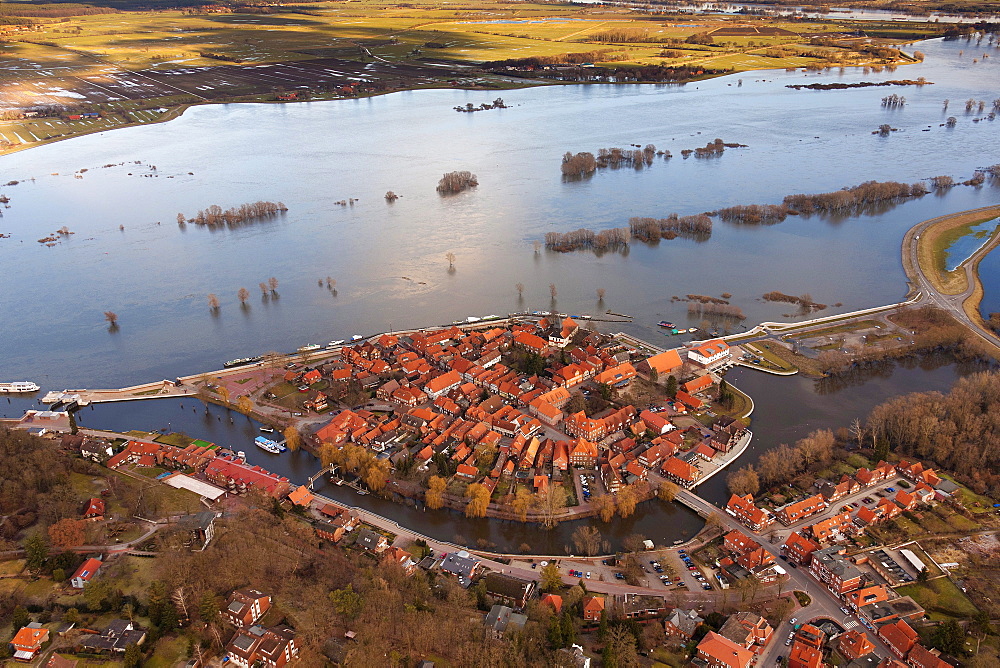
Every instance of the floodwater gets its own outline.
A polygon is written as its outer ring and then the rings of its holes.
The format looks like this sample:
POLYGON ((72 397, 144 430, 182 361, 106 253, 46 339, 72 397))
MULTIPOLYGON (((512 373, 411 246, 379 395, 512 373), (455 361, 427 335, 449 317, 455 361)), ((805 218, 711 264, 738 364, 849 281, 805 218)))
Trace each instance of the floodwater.
MULTIPOLYGON (((6 269, 0 294, 2 380, 34 380, 45 389, 119 386, 215 369, 228 359, 387 330, 435 325, 475 315, 550 308, 572 313, 618 312, 634 314, 636 322, 612 327, 662 342, 657 320, 701 325, 673 295, 730 293, 752 323, 801 317, 782 304, 760 301, 764 292, 808 293, 835 313, 897 301, 906 293, 898 246, 904 231, 923 219, 1000 202, 1000 188, 990 182, 846 217, 795 217, 775 226, 749 227, 718 223, 707 242, 681 238, 619 254, 534 252, 533 243, 547 232, 626 226, 630 216, 688 215, 736 204, 777 203, 787 194, 831 191, 868 180, 916 181, 944 174, 961 181, 997 160, 985 147, 996 145, 998 124, 964 109, 964 99, 993 100, 999 56, 982 60, 975 42, 933 40, 916 45, 927 60, 891 73, 754 72, 680 86, 586 85, 503 91, 508 108, 458 115, 453 106, 491 101, 498 92, 417 91, 359 100, 286 105, 224 105, 193 108, 173 122, 88 136, 0 158, 0 184, 11 202, 0 221, 0 262, 6 269), (564 181, 558 172, 562 153, 649 143, 675 154, 643 170, 602 171, 581 181, 564 181), (209 229, 175 222, 213 204, 228 207, 258 200, 282 201, 290 210, 275 219, 233 229, 209 229), (796 92, 789 83, 878 81, 924 76, 933 86, 796 92), (479 175, 479 188, 445 198, 434 191, 441 173, 466 169, 479 175), (682 159, 680 150, 704 145, 717 137, 749 145, 713 159, 682 159), (891 92, 906 94, 906 107, 886 111, 879 100, 891 92), (277 295, 262 297, 255 286, 273 276, 279 280, 277 295), (72 233, 47 246, 37 242, 64 226, 72 233), (886 138, 870 134, 884 122, 900 129, 886 138), (120 328, 109 331, 103 311, 117 312, 120 328), (205 299, 217 293, 223 307, 213 315, 205 299), (244 309, 235 297, 242 286, 253 295, 244 309), (337 281, 335 291, 316 284, 329 275, 337 281), (382 197, 388 189, 402 197, 391 205, 382 197), (953 129, 942 126, 949 114, 959 119, 953 129), (453 272, 444 257, 456 254, 453 272), (523 301, 513 286, 526 285, 523 301)), ((764 449, 818 427, 846 425, 881 398, 905 391, 947 387, 955 373, 905 369, 832 394, 807 381, 739 372, 735 380, 755 398, 755 441, 747 462, 764 449)), ((301 482, 316 466, 307 453, 272 457, 248 445, 255 430, 218 410, 157 400, 99 406, 81 413, 82 424, 96 427, 182 430, 229 446, 244 442, 251 460, 301 482)), ((424 512, 332 487, 328 490, 437 537, 489 542, 510 550, 527 541, 535 551, 563 552, 573 525, 545 533, 519 525, 424 512)), ((686 510, 652 501, 631 519, 602 529, 613 542, 634 531, 665 543, 692 534, 701 522, 686 510)), ((0 414, 14 415, 36 398, 0 399, 0 414)), ((723 499, 724 474, 704 485, 715 501, 723 499)))
POLYGON ((991 313, 1000 312, 1000 252, 995 247, 979 262, 978 271, 984 290, 984 295, 980 305, 980 310, 983 317, 988 319, 991 313))
POLYGON ((854 218, 796 217, 766 228, 717 223, 708 242, 679 238, 651 247, 635 243, 628 254, 534 253, 533 243, 549 231, 625 226, 630 217, 697 213, 735 204, 774 203, 789 193, 826 192, 873 179, 912 182, 944 173, 962 181, 996 159, 984 147, 995 145, 1000 124, 963 111, 965 98, 993 100, 999 56, 972 64, 973 42, 934 40, 917 45, 927 60, 890 74, 751 72, 683 86, 581 85, 504 91, 509 108, 458 115, 452 106, 493 100, 497 92, 416 91, 358 100, 282 105, 235 104, 192 108, 175 122, 87 136, 0 158, 0 182, 22 181, 0 189, 11 200, 0 221, 0 263, 6 268, 0 302, 4 325, 0 346, 4 378, 33 380, 46 388, 118 386, 217 368, 228 359, 393 329, 441 324, 475 315, 554 307, 572 313, 612 310, 636 315, 636 323, 620 328, 643 337, 663 337, 654 324, 661 319, 700 325, 672 295, 730 293, 752 322, 785 319, 789 306, 759 301, 764 292, 808 293, 833 313, 899 300, 906 292, 899 256, 900 237, 915 221, 1000 201, 1000 187, 962 187, 854 218), (563 181, 558 170, 562 154, 634 143, 671 150, 675 157, 642 170, 602 171, 583 181, 563 181), (177 225, 178 212, 190 216, 214 203, 224 208, 258 200, 282 201, 290 209, 283 216, 232 230, 177 225), (790 90, 785 84, 920 77, 935 85, 826 91, 790 90), (479 188, 448 198, 434 192, 440 174, 463 168, 479 175, 479 188), (704 145, 716 137, 749 145, 713 159, 681 158, 680 150, 704 145), (905 108, 886 111, 879 101, 892 90, 907 96, 905 108), (273 276, 279 280, 278 297, 263 299, 255 286, 273 276), (72 233, 50 247, 37 242, 65 225, 72 233), (885 121, 901 130, 883 138, 870 133, 885 121), (103 311, 115 311, 121 328, 109 332, 103 311), (207 294, 217 294, 223 306, 215 316, 208 308, 207 294), (235 295, 244 286, 252 295, 243 309, 235 295), (337 281, 335 292, 316 284, 329 275, 337 281), (948 115, 958 116, 956 128, 939 127, 948 115), (402 196, 391 205, 383 199, 389 189, 402 196), (454 272, 444 257, 455 253, 454 272), (523 301, 513 286, 526 285, 523 301), (354 197, 354 206, 335 203, 354 197))
POLYGON ((968 233, 954 240, 945 250, 945 270, 949 272, 953 271, 981 249, 990 239, 994 231, 1000 223, 1000 218, 994 218, 971 227, 968 233))

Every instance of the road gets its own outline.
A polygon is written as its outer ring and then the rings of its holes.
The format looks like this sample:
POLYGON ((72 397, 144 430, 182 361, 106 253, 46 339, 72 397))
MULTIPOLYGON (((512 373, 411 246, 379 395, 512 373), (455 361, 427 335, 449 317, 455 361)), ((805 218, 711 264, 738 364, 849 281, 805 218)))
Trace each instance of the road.
POLYGON ((966 290, 958 294, 951 295, 940 292, 926 276, 918 260, 918 245, 920 236, 932 226, 958 215, 980 213, 994 213, 998 211, 998 207, 992 206, 935 218, 922 222, 910 229, 904 236, 902 246, 903 266, 913 290, 919 291, 918 305, 933 305, 946 311, 978 337, 996 350, 1000 352, 1000 339, 991 332, 985 330, 966 313, 963 305, 974 292, 977 284, 976 268, 980 260, 988 254, 996 244, 996 240, 986 244, 963 263, 967 286, 966 290))

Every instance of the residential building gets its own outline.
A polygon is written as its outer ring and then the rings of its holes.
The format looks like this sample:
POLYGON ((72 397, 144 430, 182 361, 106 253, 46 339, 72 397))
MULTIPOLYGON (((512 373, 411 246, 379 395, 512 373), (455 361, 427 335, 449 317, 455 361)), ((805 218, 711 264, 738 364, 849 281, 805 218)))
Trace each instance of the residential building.
POLYGON ((582 607, 583 617, 585 621, 596 622, 600 620, 601 614, 605 608, 605 601, 604 597, 596 596, 585 596, 582 600, 582 607))
POLYGON ((755 655, 759 655, 772 637, 773 630, 765 619, 753 612, 740 611, 730 616, 719 630, 719 634, 743 647, 752 651, 755 655))
POLYGON ((441 564, 441 570, 448 574, 455 576, 461 586, 467 588, 478 572, 481 566, 481 561, 470 555, 467 551, 461 550, 462 551, 447 554, 441 564))
POLYGON ((85 634, 80 641, 81 648, 88 653, 99 653, 124 654, 128 645, 133 644, 139 646, 145 641, 146 632, 131 620, 117 619, 111 621, 101 634, 85 634))
POLYGON ((490 572, 484 578, 486 593, 515 609, 523 609, 535 588, 535 581, 526 580, 502 573, 490 572))
POLYGON ((239 628, 249 627, 257 623, 271 607, 271 596, 250 587, 233 591, 228 598, 225 606, 221 612, 222 617, 231 624, 239 628))
POLYGON ((664 461, 661 471, 664 476, 674 482, 686 488, 690 488, 700 479, 702 472, 698 467, 675 456, 672 456, 664 461))
POLYGON ((49 640, 49 630, 36 623, 33 623, 18 630, 10 642, 13 648, 15 660, 26 662, 32 661, 41 649, 43 644, 49 640))
POLYGON ((101 520, 104 518, 105 508, 105 502, 99 498, 91 498, 88 502, 87 508, 84 510, 83 517, 86 519, 95 520, 101 520))
POLYGON ((784 555, 790 560, 792 560, 801 565, 807 565, 811 562, 812 555, 815 551, 820 549, 820 546, 815 542, 805 537, 799 532, 793 532, 786 540, 782 548, 784 555))
POLYGON ((599 452, 596 444, 581 437, 573 441, 569 450, 569 461, 574 466, 593 468, 596 462, 599 452))
POLYGON ((671 614, 664 620, 664 628, 668 639, 678 644, 684 644, 691 640, 698 626, 705 621, 695 610, 684 610, 680 608, 675 608, 671 614))
POLYGON ((407 576, 411 575, 415 572, 417 565, 408 551, 398 547, 388 547, 382 554, 382 564, 394 563, 398 565, 407 576))
POLYGON ((389 547, 388 539, 383 535, 366 528, 362 528, 358 532, 354 545, 367 551, 379 554, 389 547))
POLYGON ((860 587, 862 576, 861 571, 843 555, 845 548, 833 546, 818 550, 813 553, 810 565, 810 571, 814 577, 822 582, 834 593, 841 596, 860 587))
POLYGON ((726 512, 733 516, 743 524, 755 532, 760 532, 770 525, 774 522, 774 518, 771 514, 755 505, 751 495, 741 496, 733 494, 730 499, 726 508, 726 512))
POLYGON ((806 499, 788 504, 776 510, 777 519, 783 524, 788 525, 797 522, 826 509, 828 505, 821 495, 817 494, 806 499))
POLYGON ((796 639, 792 646, 788 658, 788 668, 822 668, 823 664, 823 655, 822 650, 811 646, 796 639))
POLYGON ((911 650, 906 661, 907 665, 913 668, 953 668, 949 663, 940 658, 940 654, 939 650, 933 649, 928 649, 917 643, 911 650))
POLYGON ((874 585, 852 591, 847 594, 846 598, 847 606, 856 611, 866 606, 888 601, 889 597, 888 591, 882 585, 874 585))
POLYGON ((498 604, 493 606, 484 620, 484 624, 489 634, 495 639, 499 639, 503 637, 508 630, 519 630, 523 628, 527 620, 527 616, 523 614, 515 613, 511 607, 498 604))
POLYGON ((850 629, 839 637, 837 647, 838 651, 843 657, 849 661, 853 661, 867 655, 871 654, 875 648, 864 632, 857 629, 850 629))
POLYGON ((697 646, 696 660, 700 660, 705 668, 749 668, 754 661, 755 657, 754 653, 747 649, 717 633, 710 631, 697 646))
POLYGON ((71 578, 71 584, 73 588, 79 589, 83 589, 88 582, 95 576, 102 565, 101 559, 97 558, 87 558, 74 573, 71 578))
POLYGON ((540 605, 550 607, 556 615, 561 614, 563 606, 563 598, 559 595, 549 593, 551 594, 545 594, 540 600, 540 605))
POLYGON ((895 622, 882 625, 878 630, 878 634, 894 654, 901 659, 907 656, 911 649, 916 645, 919 638, 918 634, 904 620, 900 619, 895 622))
POLYGON ((704 367, 709 367, 728 360, 731 356, 729 345, 721 339, 713 339, 688 349, 687 354, 688 358, 697 365, 704 367))
POLYGON ((297 658, 299 650, 295 643, 295 635, 293 630, 286 626, 267 628, 252 625, 250 628, 239 631, 226 647, 226 655, 234 665, 240 668, 280 668, 297 658))

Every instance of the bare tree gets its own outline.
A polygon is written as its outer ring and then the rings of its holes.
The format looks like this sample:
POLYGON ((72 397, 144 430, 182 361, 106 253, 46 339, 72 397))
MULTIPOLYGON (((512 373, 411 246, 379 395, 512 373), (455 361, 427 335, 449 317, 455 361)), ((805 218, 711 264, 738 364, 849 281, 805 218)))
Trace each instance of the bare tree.
POLYGON ((391 203, 398 199, 399 196, 394 193, 392 190, 386 192, 385 197, 386 201, 391 203))
POLYGON ((210 293, 208 296, 208 303, 210 310, 217 311, 220 307, 220 303, 218 298, 216 294, 210 293))
POLYGON ((266 297, 268 294, 268 287, 266 283, 261 281, 258 285, 259 289, 261 290, 262 296, 266 297))
POLYGON ((278 285, 278 279, 272 276, 268 280, 268 285, 272 293, 276 292, 278 285))
POLYGON ((241 287, 238 291, 237 296, 242 305, 245 306, 247 301, 249 298, 249 291, 245 287, 241 287))
POLYGON ((523 292, 525 288, 524 284, 519 282, 517 283, 516 283, 515 287, 518 293, 519 298, 523 297, 523 292))
POLYGON ((551 297, 554 300, 557 296, 557 289, 555 285, 556 284, 550 284, 549 288, 551 297))
POLYGON ((596 291, 597 296, 599 302, 604 300, 605 295, 607 291, 603 288, 598 288, 596 291))
POLYGON ((104 314, 105 320, 109 323, 112 328, 117 326, 118 317, 116 313, 112 311, 105 311, 104 314))
POLYGON ((533 246, 535 254, 538 254, 540 250, 542 247, 542 242, 538 240, 533 241, 533 246))
POLYGON ((327 276, 326 279, 326 284, 327 288, 332 290, 335 289, 336 284, 336 280, 329 276, 327 276))
POLYGON ((455 254, 453 252, 449 251, 450 252, 447 252, 445 256, 449 263, 449 268, 453 268, 454 266, 454 262, 456 258, 455 254))
POLYGON ((177 224, 182 225, 186 223, 186 219, 183 213, 178 213, 177 216, 177 224))

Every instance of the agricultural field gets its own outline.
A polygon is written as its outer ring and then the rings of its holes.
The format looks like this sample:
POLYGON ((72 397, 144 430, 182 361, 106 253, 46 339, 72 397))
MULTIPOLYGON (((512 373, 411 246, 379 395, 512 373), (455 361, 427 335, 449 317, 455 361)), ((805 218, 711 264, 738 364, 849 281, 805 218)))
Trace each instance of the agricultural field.
MULTIPOLYGON (((0 122, 0 151, 16 150, 67 137, 174 118, 186 105, 213 102, 331 99, 426 87, 502 88, 538 84, 539 80, 490 74, 475 67, 484 62, 531 58, 565 62, 574 54, 592 60, 597 67, 692 66, 705 75, 722 71, 859 65, 873 62, 873 55, 856 51, 856 26, 841 22, 705 15, 638 14, 625 8, 501 2, 450 5, 447 9, 429 1, 390 5, 363 0, 347 4, 328 2, 266 9, 269 13, 239 14, 225 11, 126 11, 55 18, 31 18, 28 11, 18 25, 0 25, 0 98, 6 102, 0 122), (28 108, 40 112, 33 118, 17 117, 28 108)), ((939 28, 907 23, 913 40, 939 28)), ((906 55, 883 57, 878 62, 889 67, 908 61, 906 55)), ((18 18, 18 6, 38 3, 8 2, 7 14, 18 18)))

